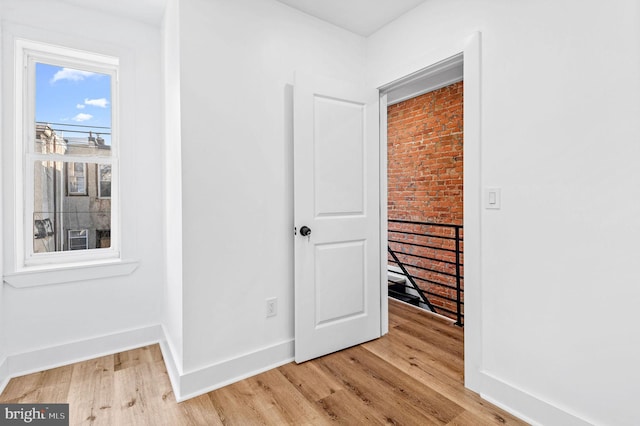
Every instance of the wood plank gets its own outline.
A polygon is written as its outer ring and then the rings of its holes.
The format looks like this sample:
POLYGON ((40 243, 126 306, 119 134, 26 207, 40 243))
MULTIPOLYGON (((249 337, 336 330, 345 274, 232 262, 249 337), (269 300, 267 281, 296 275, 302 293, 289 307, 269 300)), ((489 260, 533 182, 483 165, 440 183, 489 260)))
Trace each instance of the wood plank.
MULTIPOLYGON (((167 377, 163 361, 154 361, 140 364, 121 369, 115 372, 114 406, 116 407, 114 424, 156 425, 161 424, 189 424, 185 418, 183 410, 176 402, 167 377)), ((207 424, 216 424, 212 421, 207 424)))
POLYGON ((367 345, 367 349, 388 362, 392 362, 399 369, 423 383, 438 393, 454 401, 466 410, 480 422, 484 422, 488 424, 525 424, 515 417, 494 406, 481 398, 480 396, 464 387, 460 379, 451 377, 449 373, 442 371, 437 361, 427 359, 423 355, 409 349, 403 349, 402 346, 377 344, 378 345, 367 345))
POLYGON ((39 401, 45 401, 53 403, 66 403, 68 394, 70 389, 73 370, 73 366, 65 366, 43 371, 37 391, 27 398, 23 398, 18 402, 25 403, 35 403, 39 401))
POLYGON ((485 413, 481 415, 476 411, 465 411, 448 423, 447 426, 467 426, 471 425, 476 426, 514 425, 527 425, 527 423, 510 415, 503 415, 506 413, 500 413, 497 410, 492 413, 485 413))
POLYGON ((367 343, 363 347, 410 375, 463 407, 466 411, 450 424, 463 423, 471 418, 475 421, 465 424, 526 424, 514 416, 507 413, 484 400, 477 394, 463 387, 462 365, 457 369, 445 368, 443 354, 436 349, 440 342, 433 342, 401 333, 391 333, 383 338, 367 343))
POLYGON ((347 350, 335 353, 318 360, 322 368, 343 382, 344 387, 354 393, 358 398, 378 415, 379 419, 400 424, 414 423, 431 424, 443 424, 454 418, 463 410, 453 402, 432 390, 360 346, 356 346, 347 350))
POLYGON ((390 333, 380 339, 301 364, 291 363, 178 404, 175 400, 159 347, 155 345, 12 379, 0 397, 0 402, 69 402, 72 425, 243 425, 264 424, 321 425, 329 423, 347 424, 494 425, 525 425, 522 421, 487 402, 463 386, 463 329, 453 326, 452 322, 395 301, 389 301, 390 333))
POLYGON ((389 318, 388 316, 389 324, 389 328, 390 330, 397 326, 411 320, 409 318, 401 315, 395 314, 392 312, 394 308, 393 305, 400 304, 407 305, 392 298, 388 298, 389 302, 389 318))
POLYGON ((398 317, 404 319, 400 325, 409 324, 419 324, 424 327, 442 334, 451 338, 460 343, 464 342, 464 329, 455 325, 452 321, 447 318, 429 312, 397 301, 392 301, 389 305, 389 314, 390 318, 398 317))
POLYGON ((42 386, 42 377, 46 372, 35 373, 26 375, 10 380, 0 397, 0 402, 5 403, 18 403, 21 399, 30 402, 29 400, 35 394, 40 386, 42 386))
POLYGON ((70 423, 76 425, 107 425, 114 424, 112 414, 114 387, 113 355, 110 355, 74 364, 67 400, 69 404, 69 411, 70 423))
POLYGON ((255 394, 246 379, 209 393, 209 396, 223 424, 231 426, 236 425, 251 425, 258 424, 263 425, 267 424, 267 415, 260 410, 263 405, 262 401, 255 402, 255 394))
POLYGON ((393 424, 385 419, 369 404, 361 399, 360 396, 348 389, 342 389, 322 399, 317 402, 318 407, 323 411, 325 417, 335 423, 343 425, 382 425, 393 424))
POLYGON ((18 379, 11 380, 0 397, 0 402, 5 403, 36 403, 39 401, 45 401, 53 403, 65 403, 71 381, 73 366, 65 366, 23 376, 18 379))
POLYGON ((399 331, 395 332, 375 341, 369 342, 362 346, 377 354, 380 349, 376 350, 376 348, 387 349, 390 356, 384 358, 389 362, 394 363, 393 354, 400 354, 410 360, 418 360, 435 372, 441 373, 446 375, 457 382, 461 386, 463 385, 464 369, 464 363, 461 359, 450 354, 436 345, 432 345, 429 341, 406 334, 399 331))
POLYGON ((462 332, 463 329, 454 325, 454 321, 447 317, 440 315, 429 313, 429 312, 417 307, 397 300, 392 298, 389 298, 388 308, 390 316, 396 316, 398 320, 404 320, 402 322, 420 320, 426 320, 433 323, 439 323, 442 325, 455 327, 462 332))
POLYGON ((331 395, 343 389, 340 382, 320 369, 314 362, 308 362, 297 365, 292 362, 278 368, 281 374, 297 387, 298 391, 302 393, 306 398, 312 401, 318 401, 331 395))
MULTIPOLYGON (((170 418, 166 419, 165 424, 178 425, 193 426, 197 425, 210 426, 224 425, 208 393, 177 404, 182 415, 178 415, 177 418, 170 418)), ((174 398, 172 402, 176 402, 174 398)))
POLYGON ((247 380, 257 397, 264 401, 265 412, 269 414, 269 424, 291 424, 320 425, 331 424, 328 420, 323 417, 324 413, 318 410, 313 402, 306 399, 286 377, 279 370, 270 370, 247 380))

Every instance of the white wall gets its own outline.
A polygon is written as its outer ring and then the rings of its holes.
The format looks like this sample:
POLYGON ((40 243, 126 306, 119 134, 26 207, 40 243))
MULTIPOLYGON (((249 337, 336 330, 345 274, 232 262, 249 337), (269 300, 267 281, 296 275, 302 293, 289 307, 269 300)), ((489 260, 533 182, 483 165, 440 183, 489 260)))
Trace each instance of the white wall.
MULTIPOLYGON (((298 70, 357 80, 362 77, 366 58, 369 81, 381 84, 416 65, 443 59, 443 52, 453 53, 473 31, 482 32, 482 185, 502 187, 502 210, 481 212, 482 273, 480 282, 481 302, 480 392, 543 424, 559 424, 565 421, 623 425, 638 423, 633 403, 640 392, 640 346, 635 329, 640 290, 635 281, 638 230, 640 169, 637 164, 640 130, 640 12, 634 0, 612 2, 473 0, 431 0, 366 40, 304 15, 274 1, 182 0, 179 13, 166 15, 163 40, 158 29, 126 19, 45 0, 3 0, 3 35, 19 33, 44 40, 122 57, 123 145, 123 254, 141 262, 132 276, 24 289, 1 289, 0 354, 17 355, 163 323, 179 369, 183 367, 192 390, 215 382, 216 372, 200 381, 188 374, 227 368, 237 377, 251 372, 247 368, 285 361, 293 338, 293 223, 291 113, 293 73, 298 70), (278 297, 279 315, 265 319, 265 298, 278 297), (162 70, 166 89, 166 109, 162 110, 162 70), (168 189, 163 197, 162 171, 168 189)), ((2 126, 3 242, 12 236, 12 140, 9 127, 2 126)), ((11 122, 11 100, 2 95, 2 123, 11 122)), ((11 53, 3 40, 2 71, 11 73, 11 53)), ((12 253, 4 247, 4 273, 13 262, 12 253)), ((3 95, 11 78, 3 75, 3 95)))
MULTIPOLYGON (((0 389, 2 389, 8 377, 6 360, 7 354, 7 348, 5 338, 5 316, 4 293, 4 286, 0 284, 0 389)), ((3 211, 2 207, 3 191, 3 177, 1 172, 0 175, 0 278, 3 274, 3 263, 1 260, 3 257, 4 244, 3 231, 1 224, 3 224, 3 211)), ((4 88, 2 84, 3 78, 3 67, 0 67, 0 99, 4 99, 4 88)), ((2 104, 0 102, 0 129, 4 127, 2 112, 3 108, 2 104)), ((2 44, 2 24, 0 20, 0 47, 2 44)), ((2 148, 0 151, 0 164, 2 164, 3 158, 2 148)), ((0 16, 2 16, 2 5, 0 2, 0 16)))
POLYGON ((293 321, 293 243, 292 86, 295 70, 311 72, 356 81, 363 76, 365 39, 310 17, 272 0, 186 0, 181 2, 180 38, 181 72, 184 328, 184 367, 187 372, 208 368, 228 368, 225 362, 248 357, 253 360, 250 368, 263 368, 267 362, 260 353, 280 350, 285 356, 274 356, 269 362, 282 362, 292 357, 293 321), (278 316, 267 319, 265 300, 269 297, 278 297, 278 316))
MULTIPOLYGON (((99 341, 83 355, 90 356, 90 352, 113 351, 125 346, 137 344, 136 339, 118 339, 121 333, 130 337, 129 331, 156 326, 160 323, 164 255, 162 247, 163 234, 162 125, 161 37, 159 29, 135 21, 58 2, 30 0, 4 0, 2 13, 4 37, 2 64, 4 89, 12 87, 13 49, 12 37, 17 36, 120 57, 121 61, 121 145, 122 257, 139 261, 138 270, 128 276, 18 289, 4 284, 3 302, 6 336, 6 351, 18 365, 34 368, 53 362, 63 362, 82 355, 76 351, 67 352, 69 359, 61 352, 59 358, 43 357, 36 362, 20 363, 18 357, 44 349, 109 336, 102 346, 99 341)), ((15 263, 12 247, 13 223, 8 219, 13 217, 13 139, 10 126, 3 126, 2 135, 4 194, 4 273, 12 273, 15 263)), ((3 123, 12 123, 12 96, 2 96, 3 123)))
POLYGON ((162 31, 163 37, 164 97, 164 114, 165 131, 164 156, 165 208, 166 214, 165 237, 166 275, 166 287, 163 299, 164 306, 162 320, 169 348, 179 374, 182 370, 183 347, 182 338, 183 333, 182 240, 182 177, 181 144, 180 73, 180 61, 179 0, 168 0, 165 12, 162 31))
POLYGON ((480 286, 481 322, 471 327, 481 332, 479 383, 476 390, 540 423, 633 425, 640 421, 635 401, 640 393, 640 338, 636 329, 640 299, 637 270, 640 205, 640 143, 640 4, 634 0, 581 2, 577 0, 522 2, 490 0, 431 0, 367 39, 368 80, 378 83, 416 65, 439 61, 444 53, 452 53, 476 30, 482 34, 481 118, 481 185, 502 187, 502 210, 481 210, 481 282, 466 282, 466 286, 480 286))

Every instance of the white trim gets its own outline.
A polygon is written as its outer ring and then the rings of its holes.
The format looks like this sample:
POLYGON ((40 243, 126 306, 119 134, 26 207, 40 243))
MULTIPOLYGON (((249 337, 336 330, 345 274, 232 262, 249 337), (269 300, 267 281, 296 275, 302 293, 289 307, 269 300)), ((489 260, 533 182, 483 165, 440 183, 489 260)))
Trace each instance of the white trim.
POLYGON ((11 378, 42 371, 142 347, 153 344, 159 344, 177 402, 183 401, 292 362, 294 358, 294 344, 293 339, 258 349, 236 357, 225 360, 203 368, 181 373, 163 325, 154 325, 140 328, 17 354, 9 356, 0 363, 0 394, 11 378))
POLYGON ((101 165, 108 164, 112 164, 116 162, 113 157, 97 156, 64 155, 58 154, 47 154, 29 153, 29 159, 33 161, 52 161, 68 163, 74 163, 97 164, 101 165))
MULTIPOLYGON (((464 344, 465 356, 465 386, 478 392, 481 388, 479 376, 482 364, 481 285, 480 257, 481 235, 481 149, 481 34, 478 32, 471 35, 461 46, 459 50, 441 52, 437 56, 430 56, 403 68, 403 74, 393 74, 388 76, 389 80, 378 85, 383 94, 399 89, 405 84, 410 84, 415 92, 414 82, 437 81, 437 72, 454 69, 463 60, 464 94, 464 214, 465 250, 465 340, 464 344)), ((387 129, 381 126, 380 137, 381 172, 386 169, 387 159, 387 129)), ((381 202, 386 199, 386 187, 381 186, 381 202)), ((383 228, 381 223, 381 232, 386 238, 386 222, 383 228)), ((381 103, 381 116, 386 109, 381 103)), ((386 291, 380 295, 386 298, 386 291)))
POLYGON ((482 364, 482 316, 481 231, 482 146, 481 87, 481 35, 478 31, 468 38, 464 47, 464 86, 463 90, 464 102, 464 126, 463 130, 464 136, 463 154, 464 162, 464 180, 463 197, 465 253, 465 306, 464 369, 465 387, 476 391, 480 389, 479 376, 482 364))
MULTIPOLYGON (((171 346, 167 340, 164 328, 160 325, 154 325, 22 353, 9 356, 0 362, 0 394, 11 378, 58 367, 159 343, 177 403, 186 400, 283 365, 293 361, 294 340, 289 340, 222 361, 207 367, 180 374, 171 346)), ((570 426, 585 426, 595 423, 552 403, 536 396, 483 370, 480 374, 483 391, 481 397, 533 425, 552 424, 560 424, 570 426), (522 412, 535 413, 535 420, 523 415, 522 412)))
POLYGON ((0 363, 0 393, 1 395, 9 382, 11 378, 9 371, 7 359, 5 356, 0 363))
MULTIPOLYGON (((14 202, 15 210, 14 223, 15 271, 19 272, 28 271, 42 264, 58 263, 69 266, 77 262, 109 258, 117 260, 120 256, 120 208, 118 154, 119 150, 119 58, 20 38, 14 38, 14 102, 15 106, 14 137, 14 202), (31 141, 35 140, 34 127, 30 123, 35 121, 35 86, 35 66, 37 62, 51 63, 108 75, 111 79, 111 149, 109 158, 94 156, 82 157, 80 163, 112 163, 111 228, 111 247, 105 250, 63 251, 52 253, 34 253, 32 241, 34 198, 32 193, 33 183, 33 161, 43 156, 34 152, 34 147, 31 141)), ((56 160, 61 156, 53 155, 46 158, 56 160)), ((85 185, 89 184, 86 170, 85 172, 85 185)), ((69 162, 71 157, 60 160, 69 162)))
POLYGON ((388 225, 388 198, 387 153, 387 128, 388 124, 387 115, 387 94, 380 91, 379 100, 379 126, 380 130, 379 145, 380 152, 379 157, 380 170, 379 175, 379 186, 380 194, 379 198, 380 212, 380 243, 381 261, 380 259, 381 309, 380 319, 381 323, 381 336, 387 334, 389 330, 388 299, 388 271, 388 236, 387 231, 388 225))
POLYGON ((46 285, 58 284, 106 278, 118 276, 123 276, 132 274, 138 267, 140 261, 134 260, 118 260, 94 261, 83 263, 52 265, 44 265, 39 268, 29 268, 31 270, 4 274, 3 281, 15 288, 23 288, 46 285))
MULTIPOLYGON (((5 300, 4 289, 0 283, 0 395, 9 381, 8 365, 6 361, 6 347, 5 332, 6 326, 5 313, 5 300)), ((0 173, 0 276, 4 273, 5 264, 4 255, 4 246, 5 242, 4 237, 4 206, 5 194, 3 173, 0 173)), ((0 100, 3 100, 5 95, 3 88, 5 86, 4 81, 5 68, 3 65, 0 69, 0 100)), ((5 124, 4 115, 4 102, 0 101, 0 129, 3 129, 5 124)), ((0 51, 4 46, 4 32, 3 23, 0 21, 0 51)), ((0 143, 0 167, 4 169, 4 146, 0 143)), ((0 130, 0 142, 4 140, 4 133, 0 130)), ((4 55, 0 53, 0 63, 4 63, 4 55)))
MULTIPOLYGON (((6 377, 11 378, 55 368, 133 349, 157 343, 162 340, 162 328, 158 325, 154 325, 88 339, 35 350, 8 356, 4 363, 4 367, 0 366, 0 380, 2 380, 2 370, 6 372, 6 377)), ((9 380, 5 380, 0 388, 0 393, 9 380)))
POLYGON ((595 420, 591 421, 571 412, 565 407, 562 408, 550 402, 536 396, 485 371, 480 373, 483 391, 480 395, 484 399, 525 421, 533 425, 589 426, 596 424, 595 420), (533 419, 521 413, 535 413, 535 419, 533 419))
POLYGON ((65 58, 63 65, 71 67, 77 67, 98 72, 110 66, 115 71, 119 65, 119 59, 114 57, 73 48, 66 47, 19 38, 16 38, 16 47, 19 46, 20 50, 36 51, 39 59, 59 62, 61 57, 65 58))
POLYGON ((463 80, 463 54, 459 53, 409 75, 396 81, 394 81, 380 88, 380 90, 388 94, 388 106, 398 103, 447 86, 463 80))
POLYGON ((388 104, 388 106, 394 105, 409 99, 440 89, 458 82, 462 81, 464 79, 461 77, 456 77, 441 81, 437 84, 431 85, 428 87, 420 90, 412 91, 409 94, 403 95, 392 100, 388 104))
POLYGON ((227 385, 261 373, 294 361, 294 340, 291 339, 272 345, 232 358, 214 364, 206 367, 188 372, 181 377, 179 393, 175 395, 178 402, 204 394, 227 385))
POLYGON ((181 372, 179 366, 176 361, 176 357, 174 355, 174 351, 170 341, 167 338, 168 334, 163 327, 164 338, 159 343, 165 365, 174 395, 177 399, 180 394, 180 382, 181 372))

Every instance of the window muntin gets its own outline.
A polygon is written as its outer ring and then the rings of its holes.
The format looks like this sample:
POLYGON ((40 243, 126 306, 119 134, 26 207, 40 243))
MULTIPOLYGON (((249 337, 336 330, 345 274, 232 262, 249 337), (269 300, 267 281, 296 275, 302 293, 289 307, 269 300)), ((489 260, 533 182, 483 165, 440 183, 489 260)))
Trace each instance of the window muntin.
POLYGON ((24 243, 17 242, 17 270, 34 265, 53 263, 66 263, 119 257, 119 201, 117 187, 118 176, 117 125, 117 81, 118 59, 39 43, 17 40, 16 47, 18 82, 22 90, 16 123, 24 123, 17 132, 20 147, 15 151, 23 155, 22 161, 17 162, 17 176, 22 176, 21 195, 26 201, 24 205, 17 203, 18 217, 25 217, 24 222, 16 224, 19 235, 23 235, 24 243), (66 85, 65 90, 54 90, 56 85, 66 85), (97 230, 110 238, 97 238, 97 230))

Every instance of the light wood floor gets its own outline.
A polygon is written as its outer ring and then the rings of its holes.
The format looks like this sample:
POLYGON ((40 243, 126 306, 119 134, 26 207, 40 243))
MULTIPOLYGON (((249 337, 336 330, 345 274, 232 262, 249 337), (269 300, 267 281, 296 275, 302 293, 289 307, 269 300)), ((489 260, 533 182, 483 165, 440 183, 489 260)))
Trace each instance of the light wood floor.
POLYGON ((0 397, 0 402, 45 403, 70 403, 70 424, 119 425, 317 425, 334 424, 357 425, 389 424, 398 425, 521 425, 525 423, 490 404, 463 387, 463 331, 449 323, 395 301, 389 301, 390 333, 380 339, 298 365, 291 363, 179 404, 175 401, 158 344, 12 379, 0 397))

